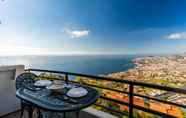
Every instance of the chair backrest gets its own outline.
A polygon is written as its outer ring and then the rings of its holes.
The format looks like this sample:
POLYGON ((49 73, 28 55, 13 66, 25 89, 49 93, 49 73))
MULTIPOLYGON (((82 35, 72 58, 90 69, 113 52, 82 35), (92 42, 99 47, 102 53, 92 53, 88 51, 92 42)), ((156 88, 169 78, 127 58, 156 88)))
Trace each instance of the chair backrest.
POLYGON ((16 89, 18 89, 24 87, 26 86, 24 85, 33 84, 34 84, 35 80, 36 82, 37 75, 33 73, 27 72, 25 73, 23 73, 17 76, 16 81, 16 89))

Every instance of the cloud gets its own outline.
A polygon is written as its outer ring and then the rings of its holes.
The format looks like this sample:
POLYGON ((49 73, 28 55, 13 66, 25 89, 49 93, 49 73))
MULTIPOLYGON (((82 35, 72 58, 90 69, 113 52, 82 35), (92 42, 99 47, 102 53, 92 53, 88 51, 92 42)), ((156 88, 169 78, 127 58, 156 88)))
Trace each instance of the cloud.
POLYGON ((88 36, 90 31, 88 30, 73 30, 65 29, 65 33, 66 33, 72 38, 82 38, 88 36))
POLYGON ((181 32, 179 33, 173 33, 167 36, 166 38, 169 39, 177 40, 182 39, 186 39, 186 32, 181 32))

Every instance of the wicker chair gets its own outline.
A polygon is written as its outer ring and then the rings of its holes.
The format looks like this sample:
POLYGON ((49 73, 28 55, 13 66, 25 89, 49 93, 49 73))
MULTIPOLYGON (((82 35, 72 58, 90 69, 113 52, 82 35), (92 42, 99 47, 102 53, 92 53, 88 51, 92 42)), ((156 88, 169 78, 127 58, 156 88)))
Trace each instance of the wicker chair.
MULTIPOLYGON (((24 88, 26 84, 27 85, 33 85, 37 77, 38 76, 34 74, 29 72, 25 72, 27 73, 23 73, 18 76, 17 75, 16 82, 16 90, 20 88, 24 88)), ((21 113, 20 118, 22 118, 23 114, 25 109, 29 111, 28 114, 29 112, 29 116, 32 116, 33 110, 34 109, 32 105, 31 103, 30 105, 30 103, 23 100, 21 100, 21 113)))

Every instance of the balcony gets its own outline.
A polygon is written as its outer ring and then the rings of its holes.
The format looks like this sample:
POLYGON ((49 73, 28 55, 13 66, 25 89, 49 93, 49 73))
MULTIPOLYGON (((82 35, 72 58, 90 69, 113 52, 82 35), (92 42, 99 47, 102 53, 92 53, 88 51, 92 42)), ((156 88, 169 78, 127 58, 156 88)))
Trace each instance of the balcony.
MULTIPOLYGON (((138 93, 134 90, 138 87, 148 88, 153 91, 156 90, 163 91, 163 94, 174 94, 179 96, 181 94, 186 94, 186 90, 184 89, 151 84, 133 81, 126 80, 122 80, 100 76, 95 76, 83 74, 68 72, 58 71, 46 70, 34 69, 30 69, 24 70, 24 66, 11 66, 9 67, 2 67, 3 69, 0 68, 0 79, 1 77, 0 84, 0 94, 4 96, 4 98, 0 98, 0 104, 4 103, 6 105, 1 105, 0 110, 0 115, 4 118, 15 118, 19 117, 19 100, 16 99, 15 95, 14 82, 14 78, 20 73, 25 71, 35 73, 40 77, 46 79, 62 79, 67 82, 78 83, 93 87, 101 92, 101 96, 99 100, 92 106, 88 108, 83 110, 80 114, 80 118, 106 118, 129 117, 129 118, 136 117, 143 117, 139 114, 152 114, 157 117, 175 118, 179 117, 183 117, 184 114, 179 111, 186 109, 186 105, 181 102, 174 102, 177 96, 173 96, 168 99, 162 98, 162 94, 157 96, 146 95, 138 93), (103 82, 107 83, 111 82, 116 84, 121 84, 126 85, 127 88, 123 89, 118 89, 117 86, 115 88, 107 86, 100 86, 94 82, 103 82), (111 93, 108 95, 103 92, 111 93), (45 76, 49 74, 51 76, 45 76), (82 79, 76 79, 80 77, 82 79), (91 81, 93 82, 86 82, 91 81), (122 100, 121 98, 122 95, 122 100)), ((74 113, 68 113, 69 117, 74 117, 74 113)), ((26 118, 26 113, 25 116, 26 118)))

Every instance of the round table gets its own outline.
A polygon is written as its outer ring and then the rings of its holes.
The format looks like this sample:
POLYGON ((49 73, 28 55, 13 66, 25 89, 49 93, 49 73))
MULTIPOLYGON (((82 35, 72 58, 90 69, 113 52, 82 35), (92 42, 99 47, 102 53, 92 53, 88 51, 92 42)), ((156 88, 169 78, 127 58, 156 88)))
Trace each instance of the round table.
MULTIPOLYGON (((62 113, 74 111, 79 111, 84 108, 88 107, 96 102, 99 97, 99 92, 95 89, 90 87, 77 84, 75 84, 79 87, 81 87, 85 88, 88 92, 88 93, 86 96, 78 98, 73 98, 67 97, 70 99, 64 99, 63 97, 67 98, 66 94, 52 94, 54 93, 50 90, 46 89, 38 90, 34 90, 26 88, 21 88, 16 91, 16 96, 20 99, 28 102, 32 104, 36 107, 47 111, 58 112, 64 112, 62 113)), ((70 84, 72 84, 71 82, 70 84)), ((32 117, 31 115, 30 117, 32 117)))

